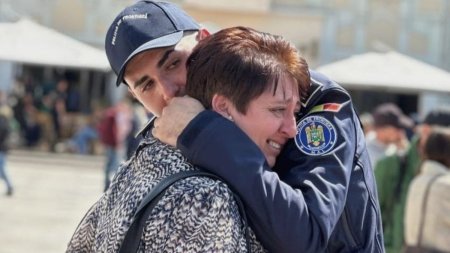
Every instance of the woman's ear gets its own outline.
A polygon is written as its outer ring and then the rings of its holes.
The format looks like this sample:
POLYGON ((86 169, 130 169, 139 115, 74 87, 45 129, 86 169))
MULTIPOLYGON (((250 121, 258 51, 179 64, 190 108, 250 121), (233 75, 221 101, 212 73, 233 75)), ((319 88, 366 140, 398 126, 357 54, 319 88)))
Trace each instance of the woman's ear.
POLYGON ((199 41, 209 36, 210 35, 209 31, 205 28, 200 28, 196 37, 197 41, 199 41))
POLYGON ((213 110, 221 115, 226 118, 230 118, 230 114, 229 112, 231 108, 230 107, 231 103, 229 99, 223 96, 224 95, 215 94, 212 99, 212 103, 211 105, 213 110))

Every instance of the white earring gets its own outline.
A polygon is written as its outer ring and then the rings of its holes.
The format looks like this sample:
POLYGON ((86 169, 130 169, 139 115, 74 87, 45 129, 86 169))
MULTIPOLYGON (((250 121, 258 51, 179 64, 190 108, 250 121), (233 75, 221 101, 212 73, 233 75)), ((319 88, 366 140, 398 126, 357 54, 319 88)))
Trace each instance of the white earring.
POLYGON ((231 121, 233 121, 233 117, 230 115, 229 114, 227 118, 231 121))

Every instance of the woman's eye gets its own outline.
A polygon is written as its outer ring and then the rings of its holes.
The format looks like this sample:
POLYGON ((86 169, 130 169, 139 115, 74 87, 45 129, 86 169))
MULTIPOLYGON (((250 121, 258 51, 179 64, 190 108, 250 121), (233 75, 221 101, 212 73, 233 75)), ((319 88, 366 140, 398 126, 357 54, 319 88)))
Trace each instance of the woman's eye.
POLYGON ((270 110, 272 111, 270 112, 273 112, 275 114, 282 114, 284 113, 286 109, 284 108, 274 108, 270 110))

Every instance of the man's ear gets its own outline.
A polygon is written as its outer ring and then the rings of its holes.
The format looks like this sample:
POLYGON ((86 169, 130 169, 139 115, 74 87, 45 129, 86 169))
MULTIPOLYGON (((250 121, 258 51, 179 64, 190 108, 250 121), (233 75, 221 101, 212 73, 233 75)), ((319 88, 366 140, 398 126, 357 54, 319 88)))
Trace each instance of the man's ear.
POLYGON ((231 103, 229 99, 223 96, 224 95, 215 94, 212 99, 212 103, 211 105, 213 110, 221 115, 226 118, 229 118, 230 116, 229 110, 231 109, 230 107, 231 103))
POLYGON ((209 36, 210 35, 209 31, 205 28, 200 28, 196 37, 197 41, 199 41, 209 36))

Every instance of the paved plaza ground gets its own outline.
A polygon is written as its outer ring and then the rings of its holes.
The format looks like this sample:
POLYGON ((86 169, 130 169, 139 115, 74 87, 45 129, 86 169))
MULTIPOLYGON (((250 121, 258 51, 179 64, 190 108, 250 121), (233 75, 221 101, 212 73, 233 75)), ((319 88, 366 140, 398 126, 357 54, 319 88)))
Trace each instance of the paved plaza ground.
POLYGON ((15 191, 13 197, 5 197, 4 192, 5 186, 0 180, 0 253, 60 253, 65 251, 67 243, 79 222, 87 210, 99 197, 102 193, 103 183, 103 156, 85 156, 61 154, 42 153, 30 151, 12 151, 8 157, 7 164, 9 174, 15 186, 15 191))

